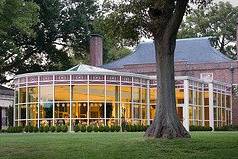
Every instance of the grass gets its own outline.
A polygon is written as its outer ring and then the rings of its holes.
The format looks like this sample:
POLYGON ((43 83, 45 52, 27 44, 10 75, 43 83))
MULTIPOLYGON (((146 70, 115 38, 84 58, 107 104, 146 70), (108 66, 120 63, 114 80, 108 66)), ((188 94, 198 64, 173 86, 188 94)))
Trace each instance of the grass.
POLYGON ((60 134, 54 133, 12 134, 0 134, 0 159, 10 158, 13 159, 47 159, 45 158, 54 159, 68 158, 72 159, 74 158, 81 159, 87 158, 104 159, 138 159, 143 158, 148 159, 155 158, 160 159, 164 158, 168 159, 173 158, 179 158, 183 159, 190 158, 196 159, 197 158, 206 158, 213 159, 228 158, 226 159, 238 158, 238 132, 192 132, 192 139, 160 140, 145 140, 143 137, 143 133, 65 133, 67 134, 59 133, 60 134))

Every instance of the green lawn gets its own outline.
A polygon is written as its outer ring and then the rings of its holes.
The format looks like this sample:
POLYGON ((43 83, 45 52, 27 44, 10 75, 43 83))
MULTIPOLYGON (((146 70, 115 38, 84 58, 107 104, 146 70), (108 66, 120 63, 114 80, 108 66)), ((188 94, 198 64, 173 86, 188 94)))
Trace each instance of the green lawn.
POLYGON ((63 158, 76 158, 80 159, 85 158, 106 159, 123 158, 121 159, 129 158, 133 159, 144 158, 148 159, 153 158, 161 159, 162 158, 194 158, 212 158, 216 159, 225 158, 229 159, 238 158, 238 132, 194 132, 191 139, 187 139, 183 140, 179 139, 173 140, 145 140, 143 137, 143 133, 70 133, 62 134, 64 133, 56 134, 47 133, 27 134, 0 134, 0 159, 4 158, 41 159, 54 158, 58 159, 63 158))

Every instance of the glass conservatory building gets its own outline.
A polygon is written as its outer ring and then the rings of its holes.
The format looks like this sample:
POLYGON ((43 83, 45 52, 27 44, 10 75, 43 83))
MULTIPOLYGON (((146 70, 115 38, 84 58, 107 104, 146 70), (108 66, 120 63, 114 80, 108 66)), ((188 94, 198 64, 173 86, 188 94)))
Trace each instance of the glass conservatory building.
MULTIPOLYGON (((100 68, 86 65, 78 65, 66 71, 30 73, 15 76, 14 84, 15 88, 14 115, 15 126, 19 125, 31 125, 35 126, 46 125, 59 125, 68 124, 71 131, 76 122, 87 125, 91 124, 102 125, 142 124, 147 125, 151 123, 155 115, 156 101, 156 77, 136 74, 119 72, 100 68)), ((231 124, 232 103, 231 102, 231 86, 220 82, 198 79, 186 76, 176 77, 176 97, 177 113, 181 122, 182 122, 186 129, 189 129, 189 125, 199 125, 204 126, 217 127, 231 124)))

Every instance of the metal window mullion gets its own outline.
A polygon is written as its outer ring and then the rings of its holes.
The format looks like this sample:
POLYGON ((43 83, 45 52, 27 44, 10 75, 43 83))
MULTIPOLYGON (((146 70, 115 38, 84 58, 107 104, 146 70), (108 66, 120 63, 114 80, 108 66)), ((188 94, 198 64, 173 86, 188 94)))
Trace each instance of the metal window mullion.
POLYGON ((106 108, 107 110, 106 105, 106 99, 107 95, 106 88, 106 75, 104 75, 104 124, 106 127, 106 117, 107 119, 106 112, 106 108))
POLYGON ((147 80, 147 91, 146 89, 147 93, 146 100, 147 106, 146 104, 147 114, 147 125, 150 125, 150 82, 151 81, 147 80))
POLYGON ((53 75, 53 89, 52 87, 53 91, 53 115, 52 113, 53 117, 53 122, 52 120, 53 124, 52 122, 53 127, 55 124, 55 75, 53 75))
POLYGON ((89 105, 89 75, 87 75, 87 125, 89 125, 89 113, 90 115, 89 110, 90 106, 89 105))
POLYGON ((142 99, 142 84, 140 79, 140 98, 139 96, 140 102, 140 122, 142 125, 143 116, 142 118, 142 113, 143 109, 141 108, 143 108, 142 99))
POLYGON ((204 96, 205 98, 204 93, 205 93, 204 88, 204 84, 202 84, 202 126, 205 126, 205 117, 204 113, 205 109, 204 106, 205 108, 204 96))
POLYGON ((134 79, 132 76, 131 89, 131 100, 132 98, 131 103, 131 114, 132 124, 134 124, 134 91, 133 93, 134 89, 134 79))
POLYGON ((72 75, 70 75, 70 126, 69 130, 71 133, 72 129, 72 119, 71 121, 72 117, 72 75))
POLYGON ((37 111, 38 113, 38 117, 37 121, 38 125, 37 123, 39 129, 40 125, 40 119, 39 121, 40 115, 40 76, 38 76, 38 106, 36 107, 38 107, 37 111))
POLYGON ((121 128, 121 132, 122 130, 122 102, 121 97, 122 99, 121 94, 121 90, 122 92, 121 85, 121 77, 120 75, 119 84, 120 84, 119 87, 119 92, 120 90, 119 94, 120 98, 119 96, 119 107, 120 111, 119 109, 120 112, 118 116, 119 118, 119 124, 121 128))
POLYGON ((26 106, 25 104, 26 110, 26 127, 28 124, 28 103, 27 105, 28 101, 28 77, 26 77, 26 106))

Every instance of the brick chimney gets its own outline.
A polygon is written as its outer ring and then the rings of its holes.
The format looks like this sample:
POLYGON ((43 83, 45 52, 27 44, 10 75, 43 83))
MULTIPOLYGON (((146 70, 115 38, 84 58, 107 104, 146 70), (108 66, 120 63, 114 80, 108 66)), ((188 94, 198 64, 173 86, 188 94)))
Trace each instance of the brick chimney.
POLYGON ((90 64, 93 66, 99 66, 103 64, 103 43, 102 36, 98 34, 92 34, 90 40, 90 64))

